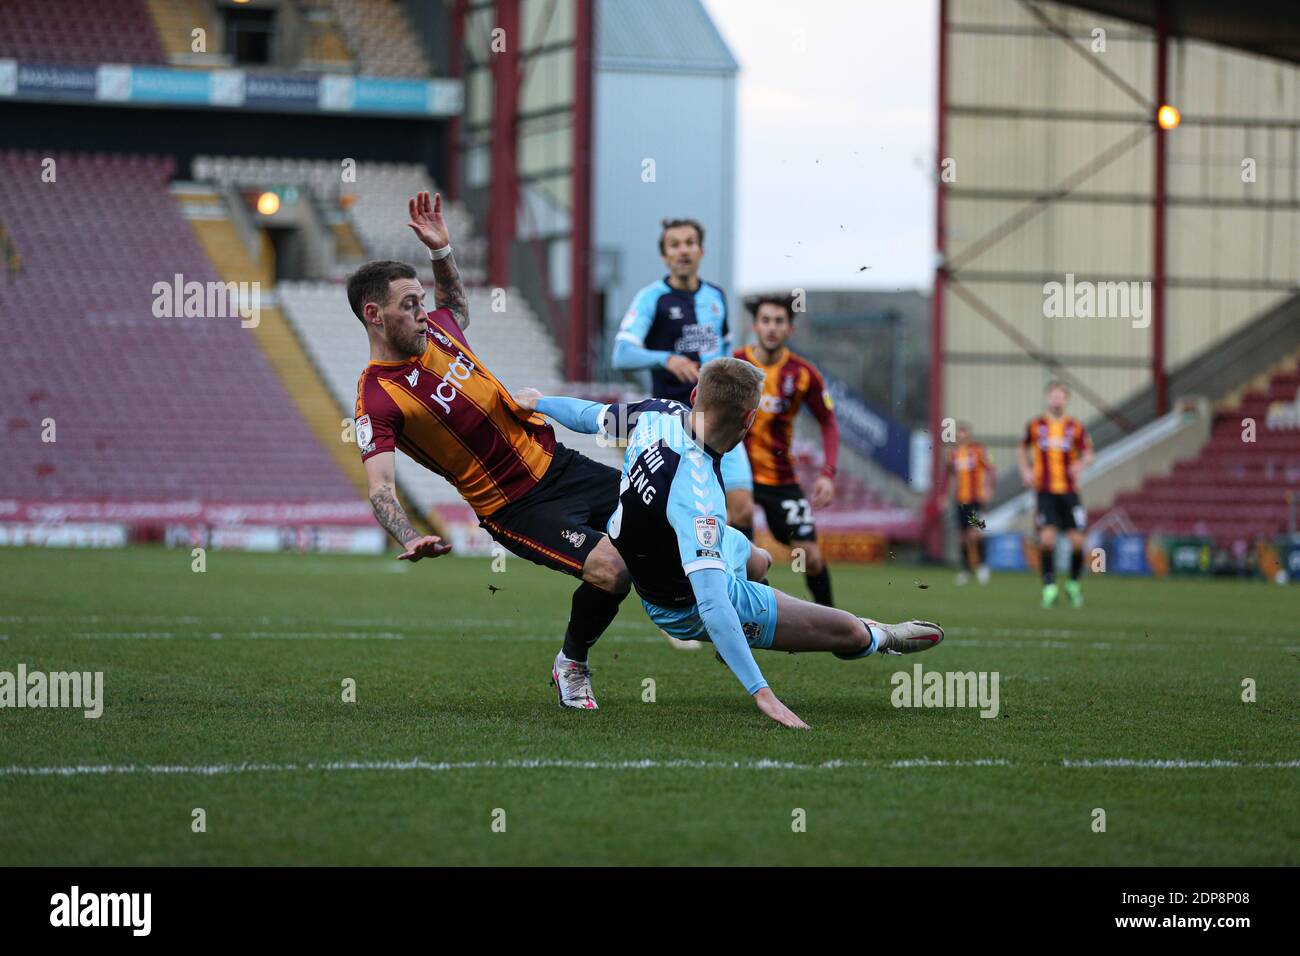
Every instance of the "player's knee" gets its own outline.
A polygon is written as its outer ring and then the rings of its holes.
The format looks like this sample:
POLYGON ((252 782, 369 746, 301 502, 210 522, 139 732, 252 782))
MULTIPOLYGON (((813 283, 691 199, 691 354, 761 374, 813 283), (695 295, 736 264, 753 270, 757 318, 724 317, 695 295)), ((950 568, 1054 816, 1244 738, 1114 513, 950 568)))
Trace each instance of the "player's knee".
POLYGON ((821 575, 825 568, 825 564, 819 549, 815 547, 807 547, 805 544, 806 552, 806 557, 805 570, 808 575, 813 576, 821 575))
POLYGON ((752 546, 747 564, 747 576, 749 580, 761 581, 766 578, 772 564, 772 556, 767 550, 756 546, 752 546))
POLYGON ((836 616, 834 631, 837 646, 836 653, 852 654, 864 650, 871 645, 873 639, 868 628, 861 620, 847 612, 839 612, 836 616))
POLYGON ((612 554, 593 552, 584 565, 582 578, 586 582, 608 593, 615 594, 626 594, 630 588, 630 577, 625 566, 616 551, 612 554))

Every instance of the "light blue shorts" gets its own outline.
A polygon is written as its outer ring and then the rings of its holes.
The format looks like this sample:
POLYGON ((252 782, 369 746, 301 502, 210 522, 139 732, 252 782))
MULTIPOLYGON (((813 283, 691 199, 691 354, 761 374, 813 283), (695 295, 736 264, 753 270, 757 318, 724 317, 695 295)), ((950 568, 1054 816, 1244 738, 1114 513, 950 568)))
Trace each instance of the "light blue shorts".
MULTIPOLYGON (((723 537, 723 557, 731 572, 728 576, 728 595, 738 614, 747 641, 752 648, 769 648, 773 643, 777 622, 777 608, 774 590, 769 586, 746 580, 746 565, 752 545, 744 535, 732 528, 726 526, 723 537)), ((671 609, 652 604, 643 600, 643 605, 652 621, 671 636, 680 640, 710 640, 696 606, 671 609)))
POLYGON ((743 441, 721 457, 720 465, 721 475, 724 489, 727 493, 736 490, 753 491, 753 481, 751 467, 743 441))

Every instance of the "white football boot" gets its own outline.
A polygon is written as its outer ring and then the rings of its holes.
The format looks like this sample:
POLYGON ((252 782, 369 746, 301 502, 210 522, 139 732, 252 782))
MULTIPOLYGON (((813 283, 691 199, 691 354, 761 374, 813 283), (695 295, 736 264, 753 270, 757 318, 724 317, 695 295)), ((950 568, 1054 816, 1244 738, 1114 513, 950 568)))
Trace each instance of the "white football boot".
POLYGON ((566 658, 561 651, 554 660, 551 680, 558 692, 560 706, 571 709, 593 710, 598 708, 592 691, 591 670, 587 663, 573 661, 566 658))
POLYGON ((938 625, 922 621, 912 621, 893 624, 885 624, 865 618, 859 618, 870 628, 884 635, 884 641, 875 652, 893 655, 903 655, 927 650, 936 646, 942 641, 944 632, 938 625))
POLYGON ((977 580, 980 585, 988 585, 990 578, 990 570, 987 565, 981 564, 977 570, 977 580))

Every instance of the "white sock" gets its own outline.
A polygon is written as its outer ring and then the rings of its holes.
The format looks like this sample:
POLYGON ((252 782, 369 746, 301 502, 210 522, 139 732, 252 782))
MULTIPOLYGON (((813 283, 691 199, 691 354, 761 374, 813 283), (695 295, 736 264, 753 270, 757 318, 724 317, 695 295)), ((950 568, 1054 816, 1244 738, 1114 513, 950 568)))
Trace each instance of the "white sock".
POLYGON ((868 628, 873 640, 873 644, 871 650, 873 654, 879 651, 885 641, 885 634, 878 628, 868 624, 868 628))

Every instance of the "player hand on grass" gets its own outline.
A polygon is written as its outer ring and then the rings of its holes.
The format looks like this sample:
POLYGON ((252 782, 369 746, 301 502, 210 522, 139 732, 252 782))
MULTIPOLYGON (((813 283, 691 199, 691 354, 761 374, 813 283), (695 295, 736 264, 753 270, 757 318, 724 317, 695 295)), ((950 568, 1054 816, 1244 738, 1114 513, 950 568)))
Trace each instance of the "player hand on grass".
POLYGON ((813 507, 817 509, 825 508, 832 502, 835 492, 834 480, 826 475, 821 475, 816 480, 813 487, 812 500, 813 507))
POLYGON ((699 376, 699 364, 683 355, 671 355, 666 362, 666 367, 681 383, 697 383, 699 376))
POLYGON ((408 201, 408 206, 410 221, 408 225, 424 245, 431 250, 440 249, 450 244, 449 232, 441 212, 441 194, 434 193, 431 201, 428 191, 423 191, 408 201))
POLYGON ((763 687, 754 696, 755 702, 761 711, 783 726, 795 729, 810 729, 808 725, 781 702, 768 687, 763 687))
POLYGON ((530 413, 535 412, 537 403, 543 396, 541 392, 534 388, 526 387, 515 392, 513 396, 514 401, 524 410, 530 413))
POLYGON ((442 539, 437 536, 423 536, 409 540, 405 544, 406 551, 397 556, 398 560, 407 560, 415 562, 427 557, 438 557, 449 553, 453 548, 448 544, 444 544, 442 539))

